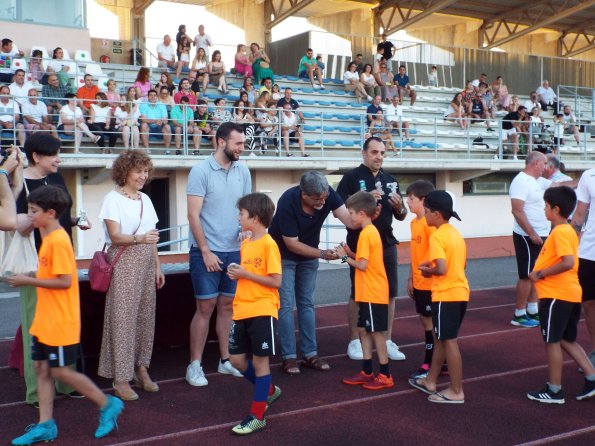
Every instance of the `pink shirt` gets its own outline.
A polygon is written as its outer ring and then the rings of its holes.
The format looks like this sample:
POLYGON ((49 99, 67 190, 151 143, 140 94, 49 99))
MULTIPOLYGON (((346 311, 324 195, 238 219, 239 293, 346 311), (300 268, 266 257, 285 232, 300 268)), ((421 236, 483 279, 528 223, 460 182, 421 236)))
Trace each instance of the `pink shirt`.
POLYGON ((181 91, 177 92, 174 96, 174 101, 176 104, 180 104, 180 100, 183 96, 187 96, 189 100, 189 105, 197 105, 197 99, 195 94, 191 89, 187 94, 183 91, 181 91))
POLYGON ((134 89, 135 88, 139 88, 141 93, 141 96, 147 96, 148 92, 151 88, 151 83, 148 81, 144 83, 142 83, 138 81, 133 84, 134 89))

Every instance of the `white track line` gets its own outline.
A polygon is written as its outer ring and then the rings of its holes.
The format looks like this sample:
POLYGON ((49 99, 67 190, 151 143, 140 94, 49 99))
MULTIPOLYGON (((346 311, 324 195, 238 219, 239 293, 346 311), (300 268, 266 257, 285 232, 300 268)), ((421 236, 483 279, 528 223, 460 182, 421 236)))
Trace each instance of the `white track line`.
POLYGON ((517 446, 535 446, 550 443, 556 442, 556 441, 569 439, 577 436, 593 432, 595 432, 595 425, 590 427, 584 428, 559 434, 552 436, 516 445, 517 446))

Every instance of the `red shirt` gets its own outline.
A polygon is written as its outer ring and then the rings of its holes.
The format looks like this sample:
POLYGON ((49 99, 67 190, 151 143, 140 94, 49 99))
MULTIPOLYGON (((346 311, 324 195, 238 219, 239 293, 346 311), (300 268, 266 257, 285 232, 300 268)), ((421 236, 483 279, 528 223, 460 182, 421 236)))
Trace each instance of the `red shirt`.
POLYGON ((85 87, 87 86, 83 86, 78 89, 76 94, 77 98, 81 99, 84 107, 88 109, 95 100, 96 94, 100 92, 99 88, 95 84, 90 88, 85 87))

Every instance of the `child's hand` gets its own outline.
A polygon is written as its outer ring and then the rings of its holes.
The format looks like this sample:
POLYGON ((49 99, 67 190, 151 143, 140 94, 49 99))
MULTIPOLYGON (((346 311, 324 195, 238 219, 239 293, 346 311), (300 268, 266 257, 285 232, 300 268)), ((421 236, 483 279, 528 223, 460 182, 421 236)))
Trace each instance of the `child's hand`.
POLYGON ((336 247, 335 250, 338 256, 341 257, 344 255, 348 255, 346 250, 344 246, 341 244, 336 247))
POLYGON ((227 275, 230 279, 235 280, 239 279, 240 278, 245 277, 245 274, 246 270, 242 267, 239 265, 233 263, 228 266, 227 271, 227 275))
POLYGON ((536 282, 540 279, 537 277, 537 273, 535 270, 531 272, 528 277, 534 284, 536 282))
POLYGON ((19 275, 14 275, 5 277, 4 279, 8 283, 10 287, 18 287, 22 286, 31 285, 33 281, 33 278, 29 276, 22 274, 17 274, 19 275))
POLYGON ((413 298, 413 281, 412 277, 409 277, 408 282, 407 288, 407 292, 409 296, 409 297, 413 298))
POLYGON ((347 244, 348 243, 342 242, 341 245, 343 249, 348 256, 352 258, 355 258, 355 253, 351 250, 347 244))
POLYGON ((432 277, 432 272, 433 268, 432 263, 428 261, 423 263, 419 265, 418 269, 423 272, 422 273, 423 277, 429 278, 432 277))

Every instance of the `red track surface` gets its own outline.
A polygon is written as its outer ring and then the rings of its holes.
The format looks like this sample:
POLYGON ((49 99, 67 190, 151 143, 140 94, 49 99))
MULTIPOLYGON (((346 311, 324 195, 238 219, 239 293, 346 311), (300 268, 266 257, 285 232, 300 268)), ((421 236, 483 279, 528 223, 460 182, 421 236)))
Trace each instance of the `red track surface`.
MULTIPOLYGON (((156 394, 140 393, 140 400, 128 403, 119 423, 120 431, 98 441, 91 437, 96 427, 97 411, 88 401, 56 398, 54 415, 59 426, 59 437, 54 445, 319 445, 377 445, 386 444, 409 445, 595 445, 595 399, 578 403, 573 395, 582 388, 583 378, 574 363, 567 361, 564 372, 565 405, 554 407, 530 401, 525 397, 526 391, 540 389, 548 377, 543 343, 538 330, 516 328, 508 324, 513 310, 513 291, 509 289, 475 291, 460 333, 460 346, 463 356, 466 403, 461 406, 430 404, 424 394, 407 386, 407 375, 418 367, 423 357, 423 334, 409 299, 398 299, 394 338, 407 356, 407 360, 390 364, 397 384, 394 389, 374 392, 341 384, 341 377, 358 371, 360 364, 345 357, 347 332, 344 304, 317 308, 319 354, 329 360, 333 368, 329 373, 303 369, 300 376, 291 377, 280 372, 280 357, 273 360, 273 380, 283 390, 283 396, 269 409, 266 430, 245 438, 235 437, 229 429, 245 416, 250 405, 251 388, 244 379, 214 374, 218 357, 216 344, 212 343, 207 347, 205 363, 209 385, 203 388, 192 388, 184 380, 188 347, 159 350, 154 353, 151 374, 160 384, 162 390, 156 394)), ((5 444, 21 433, 27 424, 36 422, 38 413, 23 402, 23 384, 16 371, 1 367, 0 372, 0 443, 5 444)), ((0 342, 0 364, 6 364, 9 342, 0 342)), ((87 371, 92 374, 96 369, 96 359, 87 359, 87 371)), ((581 322, 579 341, 585 345, 585 327, 581 322)), ((110 382, 97 378, 98 385, 109 389, 110 382)))

